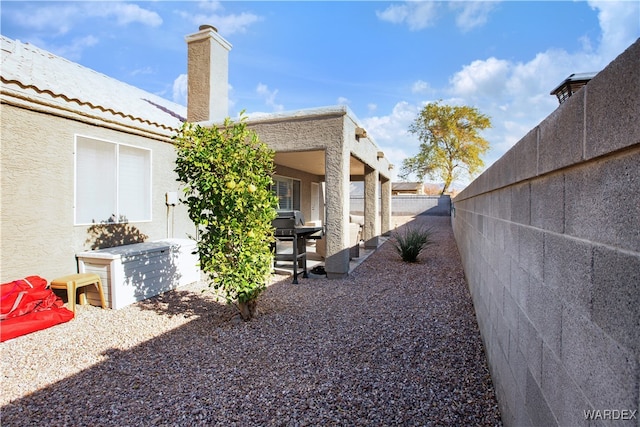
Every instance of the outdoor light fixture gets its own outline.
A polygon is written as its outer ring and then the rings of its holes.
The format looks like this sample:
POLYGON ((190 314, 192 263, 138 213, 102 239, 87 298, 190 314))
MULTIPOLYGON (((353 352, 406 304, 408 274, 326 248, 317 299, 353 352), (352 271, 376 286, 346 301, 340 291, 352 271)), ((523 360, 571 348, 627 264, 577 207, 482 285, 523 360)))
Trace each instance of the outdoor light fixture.
POLYGON ((550 92, 550 95, 556 95, 560 104, 561 104, 581 88, 587 84, 597 73, 594 72, 590 73, 576 73, 572 74, 568 77, 559 85, 555 89, 550 92))
POLYGON ((356 132, 355 130, 356 138, 356 139, 365 138, 367 137, 367 133, 365 129, 360 127, 356 127, 356 132))
POLYGON ((380 151, 378 151, 377 154, 377 158, 378 160, 382 158, 384 158, 384 152, 380 151))

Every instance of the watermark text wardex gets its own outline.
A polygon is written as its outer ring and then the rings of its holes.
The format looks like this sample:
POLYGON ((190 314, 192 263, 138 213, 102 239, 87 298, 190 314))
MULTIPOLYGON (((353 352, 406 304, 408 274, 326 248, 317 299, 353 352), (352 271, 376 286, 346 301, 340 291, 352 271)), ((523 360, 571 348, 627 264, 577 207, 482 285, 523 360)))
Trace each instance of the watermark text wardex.
POLYGON ((584 410, 584 416, 586 420, 633 420, 637 419, 637 410, 619 409, 599 409, 595 410, 584 410))

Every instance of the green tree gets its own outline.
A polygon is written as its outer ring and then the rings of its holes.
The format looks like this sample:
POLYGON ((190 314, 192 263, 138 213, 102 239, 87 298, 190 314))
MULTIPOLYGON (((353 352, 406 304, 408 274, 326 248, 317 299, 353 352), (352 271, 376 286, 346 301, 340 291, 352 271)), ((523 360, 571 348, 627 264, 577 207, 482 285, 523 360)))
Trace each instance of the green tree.
POLYGON ((471 176, 476 175, 484 165, 481 156, 489 150, 489 143, 479 135, 479 131, 491 127, 490 117, 482 114, 474 107, 444 105, 439 101, 425 105, 414 122, 410 125, 409 132, 415 134, 421 142, 420 151, 416 156, 405 159, 402 164, 400 177, 405 179, 413 173, 421 181, 427 176, 433 179, 438 178, 444 182, 443 194, 448 191, 451 184, 460 177, 461 171, 466 171, 471 176))
POLYGON ((274 240, 272 222, 276 215, 277 199, 270 189, 274 167, 274 152, 260 141, 256 133, 247 128, 244 115, 237 123, 227 118, 223 126, 207 128, 186 122, 174 138, 177 154, 175 171, 183 184, 186 198, 182 200, 188 207, 189 216, 198 228, 197 243, 201 268, 211 280, 210 285, 224 292, 228 303, 236 303, 243 320, 250 320, 254 315, 258 296, 266 287, 266 282, 271 272, 272 257, 271 244, 274 240))

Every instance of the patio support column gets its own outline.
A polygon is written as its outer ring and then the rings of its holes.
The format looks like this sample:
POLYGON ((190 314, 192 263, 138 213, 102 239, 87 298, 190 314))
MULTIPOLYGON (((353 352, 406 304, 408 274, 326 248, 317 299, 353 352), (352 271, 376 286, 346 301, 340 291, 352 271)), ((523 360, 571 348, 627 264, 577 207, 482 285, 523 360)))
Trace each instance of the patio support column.
POLYGON ((335 279, 347 277, 349 272, 349 215, 350 153, 343 148, 344 136, 343 140, 328 144, 325 153, 326 172, 325 176, 326 188, 326 247, 325 268, 328 278, 335 279))
POLYGON ((377 248, 379 243, 378 238, 379 221, 378 204, 379 195, 378 188, 379 174, 378 170, 365 165, 364 184, 364 228, 363 232, 364 236, 365 248, 377 248))
POLYGON ((387 234, 391 229, 391 223, 392 209, 391 205, 392 197, 392 189, 391 180, 382 178, 381 183, 381 234, 383 235, 387 234))

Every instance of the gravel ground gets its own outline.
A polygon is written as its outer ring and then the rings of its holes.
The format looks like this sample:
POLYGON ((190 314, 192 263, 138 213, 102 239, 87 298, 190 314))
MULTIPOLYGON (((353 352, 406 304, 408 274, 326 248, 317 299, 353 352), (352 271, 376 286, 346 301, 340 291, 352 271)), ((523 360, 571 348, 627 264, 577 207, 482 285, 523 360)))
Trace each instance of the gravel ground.
POLYGON ((257 317, 249 322, 241 322, 232 307, 222 304, 201 284, 194 284, 120 310, 103 310, 97 307, 79 306, 75 320, 1 344, 2 392, 0 398, 2 426, 184 426, 205 425, 246 426, 366 425, 455 426, 502 425, 476 321, 448 218, 419 216, 413 220, 434 227, 436 244, 427 249, 416 264, 404 264, 387 241, 345 280, 300 279, 300 285, 292 285, 289 277, 277 276, 259 300, 257 317))

